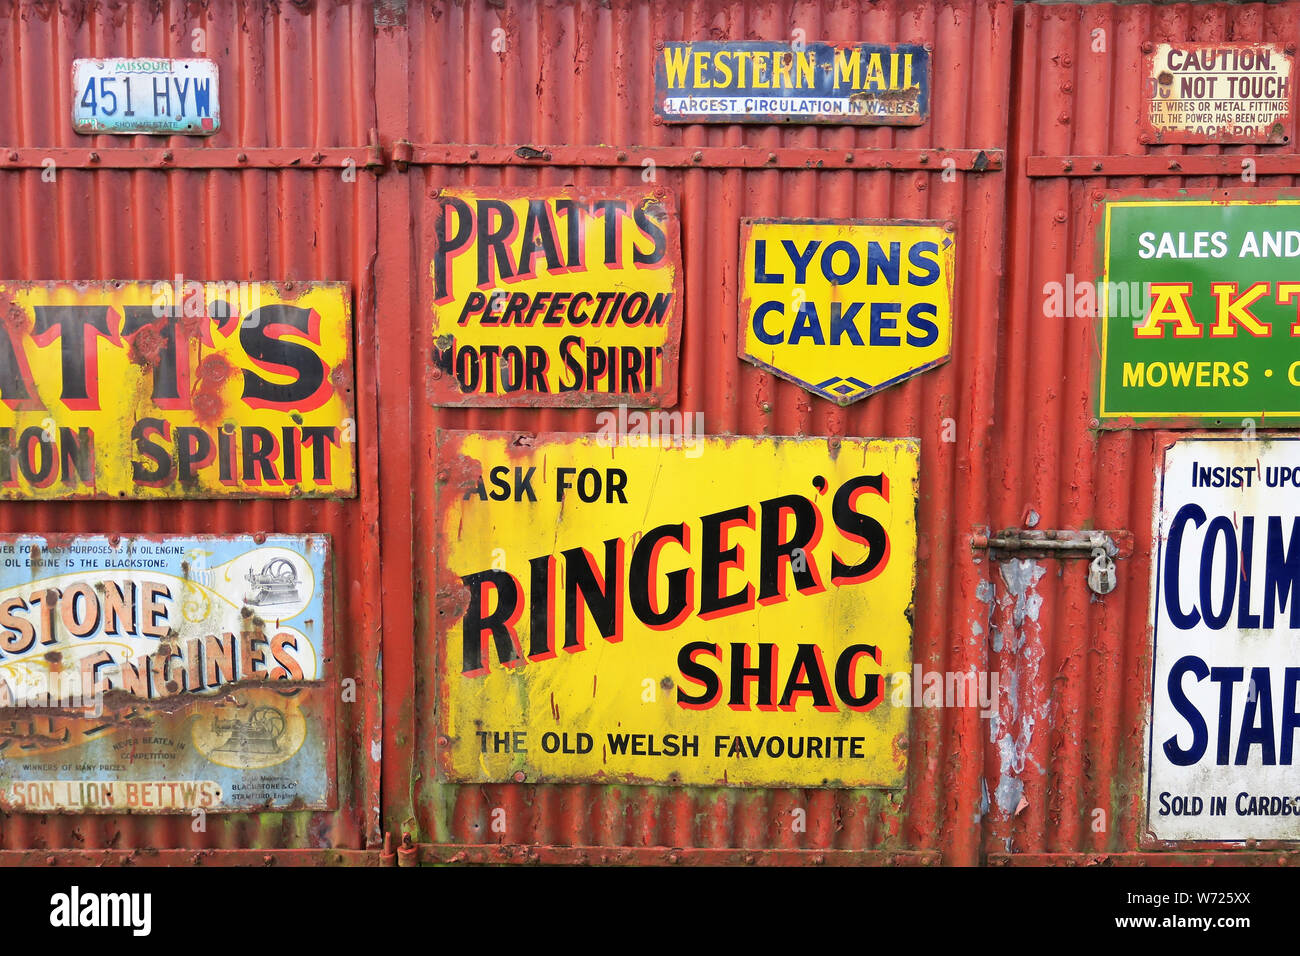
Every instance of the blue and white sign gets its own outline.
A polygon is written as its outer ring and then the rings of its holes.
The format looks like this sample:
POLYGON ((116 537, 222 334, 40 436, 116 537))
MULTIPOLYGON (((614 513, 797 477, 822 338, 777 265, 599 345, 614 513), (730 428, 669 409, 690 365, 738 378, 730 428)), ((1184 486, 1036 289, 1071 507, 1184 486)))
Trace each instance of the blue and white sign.
POLYGON ((217 64, 209 59, 111 58, 107 59, 75 59, 73 69, 73 126, 77 133, 180 135, 208 136, 220 129, 219 81, 217 64))
POLYGON ((1148 746, 1147 831, 1154 841, 1300 840, 1300 777, 1295 770, 1300 714, 1300 438, 1199 438, 1175 441, 1166 448, 1157 494, 1153 575, 1153 684, 1148 746))
POLYGON ((7 812, 181 813, 333 808, 335 801, 334 689, 329 672, 331 654, 330 546, 324 535, 144 536, 0 535, 0 807, 7 812))

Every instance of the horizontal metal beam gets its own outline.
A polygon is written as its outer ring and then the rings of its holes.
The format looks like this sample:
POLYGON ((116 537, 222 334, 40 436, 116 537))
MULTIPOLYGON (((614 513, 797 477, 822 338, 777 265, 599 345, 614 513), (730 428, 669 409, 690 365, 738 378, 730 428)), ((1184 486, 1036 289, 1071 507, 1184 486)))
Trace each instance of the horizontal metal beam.
POLYGON ((388 864, 377 850, 320 849, 162 849, 141 848, 132 850, 95 850, 59 849, 0 850, 0 867, 137 866, 194 866, 325 867, 348 866, 375 867, 388 864))
POLYGON ((523 844, 456 845, 452 844, 418 844, 418 859, 421 864, 472 864, 684 866, 936 866, 942 861, 938 850, 913 851, 865 851, 826 849, 768 849, 529 845, 523 844))
POLYGON ((1077 177, 1235 176, 1239 176, 1249 168, 1254 176, 1285 175, 1300 175, 1300 154, 1270 154, 1211 154, 1029 156, 1026 161, 1027 176, 1031 178, 1077 177))
POLYGON ((376 152, 368 148, 214 148, 198 147, 193 149, 116 147, 99 149, 71 148, 26 148, 16 149, 0 147, 0 169, 43 169, 52 166, 57 169, 271 169, 368 168, 376 165, 376 152))
POLYGON ((1184 852, 1055 853, 988 854, 987 865, 1002 867, 1020 866, 1113 867, 1189 866, 1261 866, 1265 867, 1292 866, 1300 862, 1300 856, 1293 852, 1271 851, 1232 851, 1184 852))
POLYGON ((651 162, 658 168, 866 170, 922 170, 966 172, 991 172, 1003 169, 1002 150, 956 149, 863 149, 781 148, 770 150, 742 147, 483 146, 414 144, 398 141, 387 155, 376 146, 341 148, 174 148, 170 147, 40 148, 0 148, 0 170, 9 169, 154 169, 382 169, 390 163, 400 171, 411 165, 458 167, 474 166, 644 168, 651 162))
POLYGON ((626 147, 606 146, 487 146, 407 144, 398 142, 393 147, 393 163, 400 168, 404 163, 440 166, 481 166, 642 167, 648 159, 661 168, 765 169, 808 169, 933 170, 942 172, 945 168, 963 172, 989 172, 1003 169, 1004 155, 1001 149, 871 149, 785 148, 661 146, 626 147))

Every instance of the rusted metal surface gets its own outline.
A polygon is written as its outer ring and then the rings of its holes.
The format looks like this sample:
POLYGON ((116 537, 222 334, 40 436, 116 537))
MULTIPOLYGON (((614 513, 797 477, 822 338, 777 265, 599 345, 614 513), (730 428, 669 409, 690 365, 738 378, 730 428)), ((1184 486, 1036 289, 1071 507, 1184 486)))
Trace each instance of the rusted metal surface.
POLYGON ((332 849, 257 849, 222 848, 174 849, 146 847, 127 850, 107 849, 56 849, 0 850, 0 867, 103 867, 112 866, 133 867, 337 867, 377 867, 385 865, 378 850, 332 849))
POLYGON ((1145 728, 1151 693, 1150 585, 1156 432, 1093 432, 1094 317, 1049 317, 1044 308, 1053 283, 1093 281, 1100 256, 1088 208, 1107 190, 1254 188, 1262 190, 1295 188, 1296 154, 1264 146, 1148 146, 1139 139, 1144 106, 1137 72, 1146 42, 1241 42, 1294 44, 1298 36, 1294 7, 1257 4, 1101 5, 1019 5, 1016 10, 1018 40, 1008 168, 1028 168, 1029 177, 1009 180, 1007 276, 989 501, 992 527, 1128 530, 1133 536, 1133 557, 1117 562, 1118 588, 1102 598, 1088 591, 1085 563, 1022 557, 984 562, 989 628, 996 636, 992 659, 1004 676, 999 722, 986 746, 988 810, 981 827, 990 862, 1159 863, 1277 863, 1279 856, 1193 853, 1138 854, 1143 808, 1145 728), (1243 183, 1243 169, 1254 172, 1256 181, 1243 183))
POLYGON ((866 866, 921 867, 938 865, 942 860, 939 851, 874 851, 782 849, 736 849, 705 847, 668 847, 558 846, 527 844, 426 845, 419 847, 419 863, 424 864, 525 864, 553 866, 745 866, 772 867, 795 866, 866 866))
POLYGON ((332 665, 338 677, 356 680, 355 703, 337 703, 337 810, 209 815, 202 830, 190 818, 13 814, 0 818, 0 847, 20 853, 3 861, 28 862, 24 854, 58 854, 58 862, 77 862, 76 851, 125 856, 158 850, 180 865, 240 849, 365 851, 380 843, 378 769, 381 752, 378 673, 380 618, 373 292, 371 265, 375 242, 374 177, 364 172, 364 148, 374 127, 372 20, 368 5, 278 8, 255 1, 199 7, 179 2, 104 7, 86 1, 57 6, 18 0, 0 18, 0 83, 6 108, 0 111, 0 192, 8 229, 0 250, 0 274, 31 281, 171 277, 290 281, 330 278, 350 283, 355 325, 358 498, 349 501, 5 503, 0 532, 30 534, 237 534, 275 531, 329 534, 335 547, 333 583, 338 634, 332 665), (197 28, 221 71, 223 123, 211 138, 84 135, 74 134, 68 113, 73 58, 135 53, 188 57, 197 28), (203 154, 219 157, 282 155, 287 168, 212 169, 203 154), (356 177, 339 168, 316 168, 309 159, 318 152, 339 162, 356 157, 356 177), (332 63, 325 72, 303 70, 305 61, 332 63), (59 163, 72 155, 88 160, 85 169, 59 163), (141 168, 138 158, 156 157, 159 168, 141 168), (118 153, 137 160, 113 169, 118 153))
POLYGON ((434 428, 583 432, 596 430, 595 410, 435 410, 421 386, 432 343, 408 323, 430 314, 423 270, 431 257, 430 194, 440 187, 639 186, 645 173, 678 195, 682 212, 685 300, 678 412, 702 412, 709 435, 914 436, 920 439, 919 550, 914 661, 930 672, 983 670, 985 642, 968 533, 983 520, 984 468, 996 356, 1003 178, 997 171, 972 175, 958 170, 991 167, 1005 144, 1012 11, 1009 3, 748 4, 737 1, 663 5, 582 3, 435 3, 429 15, 410 13, 405 29, 378 28, 376 90, 381 128, 412 144, 411 155, 463 159, 465 166, 418 167, 379 180, 381 233, 376 283, 387 333, 378 340, 385 384, 384 428, 413 438, 391 447, 381 479, 386 556, 411 561, 410 581, 387 580, 385 818, 423 844, 577 847, 783 850, 804 863, 821 851, 932 851, 951 862, 977 862, 981 744, 989 730, 974 708, 914 708, 905 794, 808 789, 672 788, 551 784, 437 784, 433 676, 435 537, 432 453, 434 428), (844 410, 736 359, 735 324, 741 217, 938 219, 960 223, 952 362, 844 410), (653 59, 657 40, 785 38, 798 26, 808 35, 933 45, 933 98, 930 120, 919 128, 655 125, 653 59), (940 146, 962 162, 945 178, 940 146))

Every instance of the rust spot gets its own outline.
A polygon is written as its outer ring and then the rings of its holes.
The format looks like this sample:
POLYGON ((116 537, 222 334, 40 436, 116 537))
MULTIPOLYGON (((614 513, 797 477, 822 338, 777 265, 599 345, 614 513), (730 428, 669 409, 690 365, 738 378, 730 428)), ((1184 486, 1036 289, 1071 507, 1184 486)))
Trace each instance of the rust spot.
POLYGON ((133 364, 155 367, 160 363, 166 343, 166 339, 162 329, 165 319, 158 322, 144 326, 127 339, 130 343, 129 358, 133 364))
POLYGON ((221 398, 216 394, 209 391, 199 391, 194 398, 194 408, 197 418, 201 421, 208 422, 220 416, 223 408, 221 398))
POLYGON ((330 375, 330 382, 338 391, 345 392, 350 392, 353 387, 353 379, 351 369, 345 365, 340 365, 333 370, 330 375))
POLYGON ((220 354, 213 354, 206 357, 198 364, 198 376, 201 380, 215 384, 224 383, 232 374, 233 370, 228 360, 220 354))

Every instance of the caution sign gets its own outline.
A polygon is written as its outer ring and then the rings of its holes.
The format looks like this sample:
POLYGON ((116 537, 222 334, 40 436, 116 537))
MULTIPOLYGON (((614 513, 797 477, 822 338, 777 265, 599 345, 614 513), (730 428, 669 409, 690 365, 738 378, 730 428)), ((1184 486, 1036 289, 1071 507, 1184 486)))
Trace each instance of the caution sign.
POLYGON ((1300 440, 1288 437, 1259 440, 1186 438, 1166 447, 1157 495, 1156 552, 1153 564, 1153 694, 1148 751, 1147 829, 1154 839, 1207 841, 1300 840, 1300 791, 1295 770, 1300 709, 1300 440))
POLYGON ((731 123, 809 123, 912 126, 924 123, 930 110, 930 52, 923 44, 903 44, 752 41, 676 41, 664 43, 655 60, 656 114, 668 123, 726 122, 731 123))
POLYGON ((0 536, 0 806, 9 811, 185 813, 275 809, 331 809, 334 804, 334 688, 326 683, 331 623, 329 541, 325 536, 134 537, 0 536))
POLYGON ((350 294, 344 283, 195 282, 180 277, 154 282, 0 282, 0 499, 100 498, 350 497, 356 494, 350 294))
POLYGON ((1212 427, 1242 428, 1253 423, 1300 423, 1300 363, 1294 354, 1299 334, 1300 281, 1295 278, 1300 256, 1300 230, 1296 229, 1297 200, 1176 199, 1107 202, 1104 209, 1104 271, 1095 296, 1100 306, 1101 359, 1097 418, 1103 427, 1190 422, 1212 427))
POLYGON ((955 256, 954 229, 951 223, 898 221, 743 219, 739 349, 740 358, 844 406, 945 362, 950 357, 955 256))
POLYGON ((1277 44, 1201 42, 1157 43, 1146 59, 1143 124, 1150 143, 1265 143, 1279 145, 1291 142, 1293 127, 1291 106, 1294 53, 1277 44))
POLYGON ((657 186, 643 191, 570 189, 464 191, 444 188, 435 199, 432 266, 434 358, 428 387, 434 405, 625 406, 670 406, 676 403, 678 350, 681 325, 682 274, 678 218, 673 193, 657 186))
POLYGON ((914 440, 668 437, 613 434, 582 436, 439 432, 437 454, 437 764, 441 778, 453 781, 619 781, 684 785, 902 787, 905 781, 907 709, 892 705, 885 675, 911 671, 911 609, 915 572, 918 447, 914 440))

